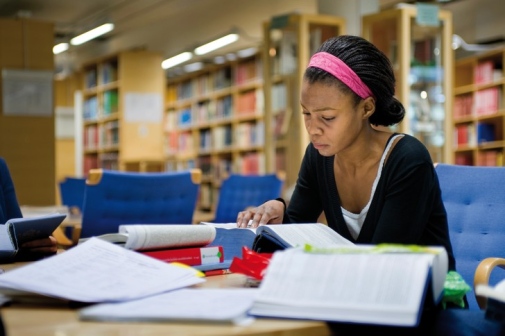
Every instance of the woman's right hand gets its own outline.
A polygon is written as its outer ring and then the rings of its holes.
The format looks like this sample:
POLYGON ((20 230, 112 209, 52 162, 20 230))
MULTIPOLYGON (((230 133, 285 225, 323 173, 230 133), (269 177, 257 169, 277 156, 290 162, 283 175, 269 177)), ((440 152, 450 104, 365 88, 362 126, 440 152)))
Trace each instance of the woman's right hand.
POLYGON ((270 200, 261 205, 257 207, 251 208, 244 211, 239 212, 237 219, 237 227, 243 228, 250 227, 255 228, 260 225, 269 224, 282 224, 284 213, 284 205, 281 201, 275 200, 270 200))

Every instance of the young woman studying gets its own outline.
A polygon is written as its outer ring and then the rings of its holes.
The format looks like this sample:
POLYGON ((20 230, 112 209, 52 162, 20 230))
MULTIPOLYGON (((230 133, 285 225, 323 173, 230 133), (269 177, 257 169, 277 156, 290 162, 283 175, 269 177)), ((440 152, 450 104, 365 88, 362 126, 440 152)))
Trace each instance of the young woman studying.
POLYGON ((455 262, 450 241, 446 214, 436 173, 429 153, 422 143, 410 135, 385 131, 386 127, 401 122, 405 114, 404 106, 395 98, 395 79, 392 67, 387 57, 372 44, 363 38, 355 36, 340 36, 327 40, 311 58, 304 75, 300 99, 305 126, 310 138, 301 166, 294 192, 287 208, 281 199, 268 201, 260 206, 238 213, 237 226, 245 228, 250 220, 254 228, 260 224, 309 223, 317 221, 320 214, 324 211, 328 225, 342 236, 357 244, 393 243, 443 246, 448 251, 450 271, 455 269, 455 262))

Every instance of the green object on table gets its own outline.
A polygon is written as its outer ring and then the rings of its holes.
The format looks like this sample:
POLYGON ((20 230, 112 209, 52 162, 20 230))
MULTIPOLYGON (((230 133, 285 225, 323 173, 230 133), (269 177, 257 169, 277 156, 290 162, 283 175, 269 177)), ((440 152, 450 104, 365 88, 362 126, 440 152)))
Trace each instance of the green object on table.
POLYGON ((449 271, 446 277, 444 284, 444 295, 442 301, 443 308, 445 309, 448 303, 451 303, 462 308, 465 308, 464 297, 467 292, 471 290, 471 288, 462 277, 460 274, 454 271, 449 271))

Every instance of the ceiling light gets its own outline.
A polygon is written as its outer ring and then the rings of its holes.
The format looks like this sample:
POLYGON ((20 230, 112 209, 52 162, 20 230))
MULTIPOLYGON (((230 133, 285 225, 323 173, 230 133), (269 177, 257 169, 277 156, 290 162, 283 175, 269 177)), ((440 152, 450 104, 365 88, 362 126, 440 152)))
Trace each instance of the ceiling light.
POLYGON ((192 54, 191 52, 184 52, 182 53, 167 59, 162 62, 162 67, 163 69, 167 69, 187 61, 191 59, 193 55, 192 54))
POLYGON ((195 49, 194 51, 196 55, 202 55, 210 52, 225 46, 234 42, 238 40, 239 36, 238 34, 234 33, 232 33, 208 43, 201 46, 195 49))
POLYGON ((59 43, 53 47, 53 54, 58 54, 63 52, 69 49, 69 44, 67 43, 59 43))
POLYGON ((232 53, 227 53, 226 55, 226 59, 229 61, 235 61, 237 58, 236 54, 232 53))
POLYGON ((217 64, 221 64, 225 63, 226 59, 225 57, 220 55, 221 56, 216 56, 214 59, 214 63, 217 64))
POLYGON ((257 53, 258 49, 255 47, 250 47, 250 48, 239 50, 237 53, 238 57, 243 58, 249 57, 254 55, 257 53))
POLYGON ((107 23, 102 25, 84 33, 78 36, 71 39, 70 42, 73 45, 79 45, 109 32, 113 30, 115 25, 111 23, 107 23))
POLYGON ((194 72, 202 69, 204 65, 203 62, 197 62, 189 64, 183 66, 184 70, 189 73, 190 72, 194 72))

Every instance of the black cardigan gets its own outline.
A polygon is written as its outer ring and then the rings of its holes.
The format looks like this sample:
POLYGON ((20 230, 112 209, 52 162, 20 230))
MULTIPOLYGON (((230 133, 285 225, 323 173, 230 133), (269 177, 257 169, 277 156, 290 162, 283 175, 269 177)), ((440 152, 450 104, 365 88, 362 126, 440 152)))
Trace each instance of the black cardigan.
POLYGON ((353 239, 344 220, 334 174, 334 156, 326 157, 319 154, 312 144, 308 144, 301 166, 295 189, 285 213, 284 223, 310 223, 316 221, 323 210, 329 226, 347 239, 358 244, 369 244, 390 243, 444 246, 449 256, 449 270, 455 270, 455 263, 448 231, 447 215, 442 201, 439 183, 429 152, 421 142, 412 136, 404 135, 392 149, 384 166, 365 220, 357 240, 353 239))

